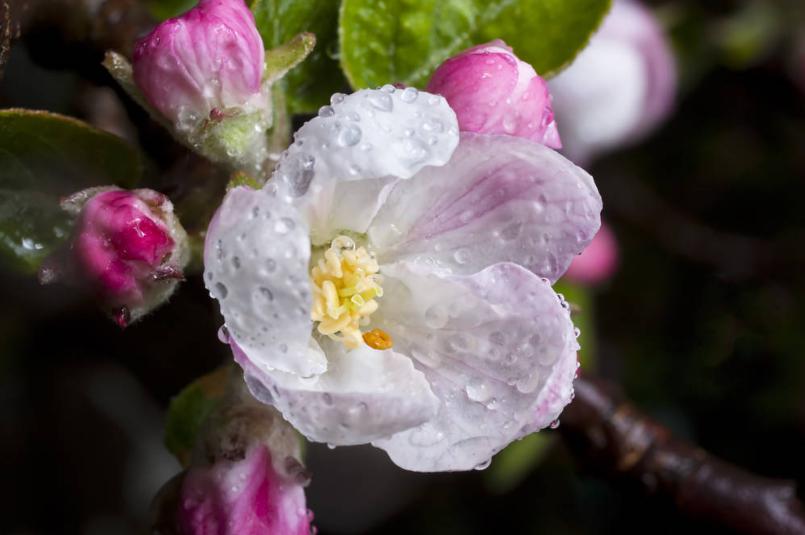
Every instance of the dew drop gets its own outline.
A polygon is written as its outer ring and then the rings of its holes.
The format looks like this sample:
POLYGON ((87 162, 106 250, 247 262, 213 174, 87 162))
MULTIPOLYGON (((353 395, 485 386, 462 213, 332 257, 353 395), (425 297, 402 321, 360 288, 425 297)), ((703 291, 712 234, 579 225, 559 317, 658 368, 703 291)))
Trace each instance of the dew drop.
POLYGON ((258 291, 260 296, 265 300, 268 301, 272 301, 274 300, 274 296, 270 289, 266 287, 259 287, 258 291))
POLYGON ((404 102, 408 103, 413 102, 417 99, 418 95, 418 90, 413 87, 408 87, 403 90, 401 96, 400 94, 400 99, 404 102))
POLYGON ((493 345, 502 346, 506 343, 506 334, 500 331, 496 331, 489 334, 489 340, 493 345))
POLYGON ((447 309, 443 306, 439 305, 435 305, 428 308, 425 312, 424 316, 426 324, 431 328, 436 329, 442 328, 447 324, 449 317, 447 309))
POLYGON ((346 96, 342 93, 334 93, 331 97, 329 102, 333 105, 339 104, 343 102, 346 96))
POLYGON ((342 146, 353 146, 360 142, 362 135, 361 129, 355 125, 349 125, 340 131, 337 138, 337 142, 342 146))
POLYGON ((474 378, 466 385, 465 390, 468 398, 473 401, 483 403, 489 400, 491 396, 491 393, 488 386, 483 379, 474 378))
POLYGON ((331 106, 327 105, 321 107, 318 112, 318 116, 324 118, 331 117, 335 114, 334 110, 331 106))
POLYGON ((392 111, 393 107, 393 103, 392 99, 388 93, 374 91, 368 94, 367 98, 370 104, 375 108, 381 111, 388 112, 392 111))
POLYGON ((284 217, 275 222, 274 231, 278 234, 286 234, 294 228, 295 224, 293 220, 287 217, 284 217))
POLYGON ((217 296, 215 296, 219 299, 224 299, 226 298, 228 294, 228 289, 223 283, 219 282, 215 284, 215 289, 217 296))
POLYGON ((456 250, 454 254, 454 259, 457 263, 461 265, 466 264, 470 260, 471 254, 469 250, 465 248, 461 248, 456 250))
POLYGON ((491 459, 489 459, 485 461, 480 463, 473 468, 476 470, 484 470, 489 467, 491 463, 491 459))
POLYGON ((219 329, 217 335, 220 342, 225 344, 229 344, 230 340, 230 334, 226 326, 222 325, 219 329))

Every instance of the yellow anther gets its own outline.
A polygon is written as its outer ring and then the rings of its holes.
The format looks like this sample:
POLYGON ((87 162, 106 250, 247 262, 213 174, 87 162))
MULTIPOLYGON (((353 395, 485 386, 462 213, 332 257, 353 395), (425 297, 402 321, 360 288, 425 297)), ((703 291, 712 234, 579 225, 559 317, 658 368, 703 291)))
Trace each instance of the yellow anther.
POLYGON ((369 323, 368 316, 377 310, 378 304, 375 298, 383 295, 378 263, 372 255, 363 247, 357 247, 351 238, 338 235, 311 270, 311 280, 314 294, 310 317, 318 323, 318 332, 342 343, 347 347, 353 349, 364 343, 376 349, 386 349, 391 347, 391 340, 388 335, 376 329, 364 335, 359 328, 369 323), (385 337, 380 337, 376 332, 382 333, 385 337))
POLYGON ((373 349, 382 350, 390 349, 394 345, 390 335, 381 329, 374 329, 363 334, 363 339, 367 345, 373 348, 373 349))

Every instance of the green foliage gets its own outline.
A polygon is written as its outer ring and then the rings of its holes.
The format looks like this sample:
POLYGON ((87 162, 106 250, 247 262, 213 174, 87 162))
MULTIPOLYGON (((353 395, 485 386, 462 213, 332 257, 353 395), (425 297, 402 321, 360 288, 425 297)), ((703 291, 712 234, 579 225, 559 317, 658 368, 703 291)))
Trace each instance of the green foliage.
POLYGON ((522 439, 512 443, 494 457, 492 464, 484 473, 484 480, 486 485, 491 491, 502 494, 511 490, 519 484, 532 470, 536 468, 543 459, 548 451, 554 439, 553 435, 547 432, 529 434, 522 439))
POLYGON ((596 366, 596 353, 595 312, 594 308, 595 300, 590 289, 580 285, 573 284, 565 280, 561 280, 554 285, 555 291, 563 295, 572 308, 572 319, 574 324, 580 331, 578 341, 581 348, 578 354, 582 370, 589 371, 594 371, 596 366))
POLYGON ((340 16, 341 64, 353 88, 362 88, 397 82, 423 87, 431 74, 442 61, 467 47, 500 38, 513 48, 520 58, 532 64, 541 75, 550 76, 568 64, 585 45, 609 8, 611 0, 343 0, 340 16))
POLYGON ((255 16, 256 23, 267 49, 275 48, 289 41, 298 34, 308 32, 315 34, 317 43, 316 48, 304 62, 290 72, 283 80, 288 108, 291 113, 302 113, 313 112, 320 106, 326 103, 331 94, 347 86, 336 59, 337 34, 338 0, 253 0, 250 5, 255 16))
POLYGON ((58 197, 89 187, 114 184, 125 186, 134 185, 142 173, 143 164, 137 151, 121 140, 75 119, 42 111, 10 109, 0 111, 0 253, 11 265, 27 272, 35 272, 43 259, 59 246, 68 234, 70 222, 58 206, 58 197))
POLYGON ((177 16, 190 9, 197 3, 197 0, 146 0, 146 6, 151 15, 156 19, 160 21, 177 16))
POLYGON ((49 112, 18 109, 0 110, 0 187, 9 189, 34 191, 59 195, 65 195, 87 187, 115 184, 122 186, 134 186, 142 175, 143 163, 138 152, 122 140, 76 119, 49 112))
POLYGON ((227 375, 229 371, 227 366, 198 379, 186 387, 170 401, 165 427, 165 444, 168 449, 183 465, 187 466, 192 451, 204 422, 218 405, 224 395, 227 375))
POLYGON ((45 257, 58 247, 68 235, 71 223, 66 213, 59 206, 57 200, 53 197, 32 191, 19 191, 0 189, 0 252, 10 264, 24 272, 32 273, 36 271, 45 257))

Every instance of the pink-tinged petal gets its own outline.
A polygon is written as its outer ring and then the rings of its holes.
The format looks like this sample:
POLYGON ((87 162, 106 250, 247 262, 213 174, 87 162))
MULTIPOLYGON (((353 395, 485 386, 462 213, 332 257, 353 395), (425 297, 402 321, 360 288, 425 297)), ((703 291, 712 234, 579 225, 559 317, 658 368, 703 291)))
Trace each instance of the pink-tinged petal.
POLYGON ((428 91, 443 95, 456 113, 461 131, 495 134, 504 134, 524 137, 553 148, 561 148, 561 144, 551 105, 551 99, 546 82, 538 76, 531 65, 519 60, 508 46, 499 39, 490 43, 473 47, 445 61, 435 72, 428 85, 428 91))
POLYGON ((598 32, 570 67, 553 79, 549 84, 554 98, 554 107, 567 154, 576 162, 585 163, 599 154, 636 142, 655 129, 672 111, 678 78, 671 46, 651 12, 637 2, 630 0, 617 0, 598 32))
POLYGON ((150 190, 127 191, 114 188, 95 188, 77 193, 63 201, 64 208, 79 215, 71 247, 75 264, 80 276, 95 290, 105 307, 114 312, 125 306, 127 321, 135 320, 165 300, 175 287, 177 280, 163 279, 158 276, 164 270, 181 271, 187 261, 186 246, 186 235, 173 214, 172 204, 165 196, 150 190))
POLYGON ((599 228, 602 202, 591 176, 553 150, 523 138, 462 133, 461 141, 450 162, 443 167, 423 169, 415 178, 397 184, 370 227, 368 236, 382 263, 409 256, 423 259, 457 274, 471 274, 497 262, 514 262, 553 282, 563 274, 574 257, 584 249, 599 228))
POLYGON ((618 248, 617 241, 613 232, 606 224, 602 224, 598 232, 586 249, 577 257, 573 260, 565 275, 568 280, 575 283, 587 285, 594 285, 602 283, 612 277, 618 266, 618 248))
POLYGON ((430 266, 406 262, 382 267, 386 278, 384 303, 373 322, 391 334, 395 341, 395 350, 411 356, 417 368, 422 371, 441 403, 437 416, 418 427, 373 443, 387 451, 394 462, 404 468, 417 471, 465 470, 485 466, 492 456, 511 442, 553 421, 572 397, 572 384, 578 346, 568 308, 546 282, 527 270, 513 264, 496 264, 470 276, 446 276, 430 271, 430 266), (564 373, 572 368, 573 374, 564 373))
POLYGON ((331 105, 321 108, 319 115, 306 123, 294 134, 294 142, 283 155, 274 174, 274 180, 286 186, 309 221, 314 244, 327 243, 335 237, 333 232, 347 230, 363 233, 394 181, 411 177, 424 167, 442 165, 449 160, 458 142, 458 127, 454 112, 442 97, 408 88, 400 90, 390 85, 378 90, 361 90, 349 95, 335 94, 331 99, 331 105))
POLYGON ((299 482, 277 473, 272 465, 271 453, 266 445, 256 445, 251 448, 243 459, 234 461, 220 460, 211 466, 195 466, 190 468, 182 485, 178 518, 182 531, 186 535, 308 535, 310 531, 310 517, 306 507, 303 487, 299 482))
POLYGON ((179 17, 165 21, 137 43, 133 58, 134 79, 148 102, 181 130, 185 127, 191 127, 209 116, 211 111, 237 107, 251 111, 265 107, 265 96, 261 94, 262 75, 264 67, 264 48, 251 12, 242 0, 202 0, 196 7, 179 17))
POLYGON ((307 227, 297 211, 270 187, 260 190, 238 187, 229 192, 209 227, 205 245, 205 283, 212 296, 218 300, 229 336, 240 346, 251 362, 261 370, 277 370, 307 376, 323 373, 327 366, 326 359, 319 353, 307 351, 312 326, 310 311, 312 301, 308 269, 310 246, 307 227))
MULTIPOLYGON (((253 367, 245 367, 246 382, 254 396, 262 402, 275 406, 292 425, 310 440, 336 445, 348 445, 363 444, 419 425, 428 420, 435 414, 438 403, 422 373, 414 368, 410 359, 392 350, 379 351, 365 346, 349 351, 340 343, 325 338, 321 343, 321 349, 311 340, 314 350, 325 351, 328 361, 327 373, 307 379, 279 372, 263 372, 253 367)), ((233 345, 233 352, 239 362, 243 358, 237 345, 233 345)))

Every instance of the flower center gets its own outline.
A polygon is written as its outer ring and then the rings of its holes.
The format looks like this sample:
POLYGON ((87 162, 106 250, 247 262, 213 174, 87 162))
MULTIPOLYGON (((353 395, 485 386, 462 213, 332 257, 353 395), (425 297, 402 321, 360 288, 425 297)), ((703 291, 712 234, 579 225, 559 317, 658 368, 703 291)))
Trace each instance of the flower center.
POLYGON ((369 316, 378 309, 376 298, 382 297, 383 291, 381 286, 382 278, 378 273, 379 267, 375 257, 363 247, 357 247, 354 241, 346 236, 340 235, 334 239, 329 247, 311 270, 311 280, 314 294, 311 315, 312 320, 318 323, 317 329, 319 333, 341 342, 348 348, 354 349, 365 343, 375 349, 389 349, 393 344, 388 334, 378 328, 364 334, 360 329, 369 324, 369 316))

